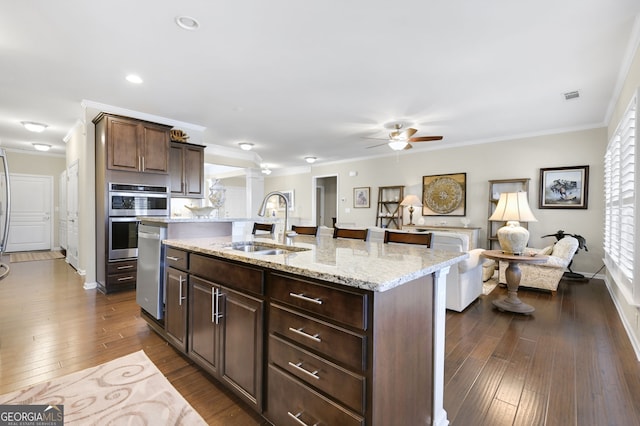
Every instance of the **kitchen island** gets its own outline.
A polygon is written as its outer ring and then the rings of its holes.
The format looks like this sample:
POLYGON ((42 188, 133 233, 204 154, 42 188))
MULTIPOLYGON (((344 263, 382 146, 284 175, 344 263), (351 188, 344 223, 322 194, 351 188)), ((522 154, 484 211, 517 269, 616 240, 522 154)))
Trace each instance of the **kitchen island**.
POLYGON ((447 425, 448 421, 443 406, 445 295, 445 278, 450 266, 466 258, 468 254, 447 252, 420 247, 307 236, 297 236, 289 239, 223 237, 165 240, 167 269, 165 277, 166 293, 165 320, 162 325, 143 315, 154 329, 273 424, 329 424, 352 425, 425 424, 447 425))

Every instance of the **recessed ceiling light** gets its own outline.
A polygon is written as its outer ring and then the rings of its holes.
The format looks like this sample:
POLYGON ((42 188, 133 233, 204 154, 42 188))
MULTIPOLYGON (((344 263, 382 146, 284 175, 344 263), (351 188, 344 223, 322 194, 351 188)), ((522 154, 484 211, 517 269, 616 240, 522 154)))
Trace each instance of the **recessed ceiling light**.
POLYGON ((252 149, 254 145, 253 143, 244 142, 240 142, 242 143, 239 143, 240 148, 245 151, 248 151, 252 149))
POLYGON ((305 157, 305 161, 310 164, 312 164, 316 162, 317 158, 312 156, 307 156, 309 157, 305 157))
POLYGON ((39 133, 45 130, 48 126, 45 124, 35 122, 23 121, 21 123, 26 129, 30 131, 39 133))
POLYGON ((198 21, 194 18, 187 16, 179 16, 175 18, 175 20, 176 24, 180 27, 186 30, 193 31, 197 30, 198 29, 200 25, 198 21))
POLYGON ((133 74, 131 74, 126 76, 126 80, 134 84, 139 84, 143 83, 143 81, 141 77, 137 75, 133 74))
POLYGON ((33 143, 34 148, 39 151, 49 151, 51 147, 51 145, 38 143, 33 143))

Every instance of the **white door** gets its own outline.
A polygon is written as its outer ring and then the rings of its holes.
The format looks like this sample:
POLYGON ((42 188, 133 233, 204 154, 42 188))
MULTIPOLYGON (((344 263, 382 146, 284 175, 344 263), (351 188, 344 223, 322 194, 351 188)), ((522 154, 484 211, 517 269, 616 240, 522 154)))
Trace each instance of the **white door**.
POLYGON ((52 248, 53 235, 52 216, 53 206, 52 202, 53 186, 53 176, 10 174, 11 196, 11 216, 8 242, 6 252, 41 250, 48 250, 52 248))
POLYGON ((67 174, 67 242, 66 261, 77 270, 79 267, 79 257, 78 248, 79 244, 78 201, 78 162, 76 161, 68 167, 67 174))
POLYGON ((58 231, 59 245, 61 249, 67 249, 67 173, 65 169, 60 175, 59 179, 58 218, 59 216, 58 231))

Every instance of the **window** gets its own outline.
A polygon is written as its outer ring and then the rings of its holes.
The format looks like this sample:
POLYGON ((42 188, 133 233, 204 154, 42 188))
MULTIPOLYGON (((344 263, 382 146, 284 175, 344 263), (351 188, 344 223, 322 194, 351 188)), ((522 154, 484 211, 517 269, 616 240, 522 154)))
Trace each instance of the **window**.
POLYGON ((604 241, 605 261, 608 270, 616 284, 620 288, 630 304, 640 305, 640 284, 634 285, 634 278, 635 270, 634 255, 635 249, 634 245, 637 229, 634 218, 636 209, 635 178, 636 171, 635 150, 637 135, 636 125, 638 112, 637 107, 637 92, 627 109, 609 143, 605 156, 604 184, 605 194, 605 218, 604 241))

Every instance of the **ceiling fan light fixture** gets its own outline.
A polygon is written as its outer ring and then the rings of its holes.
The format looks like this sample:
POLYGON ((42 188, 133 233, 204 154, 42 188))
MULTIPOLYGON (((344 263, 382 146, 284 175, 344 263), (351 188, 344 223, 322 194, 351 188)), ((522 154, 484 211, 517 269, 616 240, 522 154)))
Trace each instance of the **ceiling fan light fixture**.
POLYGON ((408 144, 409 143, 405 140, 393 140, 388 142, 388 145, 392 150, 397 151, 403 150, 408 144))
POLYGON ((40 133, 44 131, 48 126, 48 125, 41 123, 34 122, 28 121, 22 121, 21 123, 25 129, 26 129, 32 132, 40 133))
POLYGON ((240 142, 242 143, 239 143, 240 148, 245 151, 249 151, 253 148, 254 144, 252 143, 244 142, 240 142))

